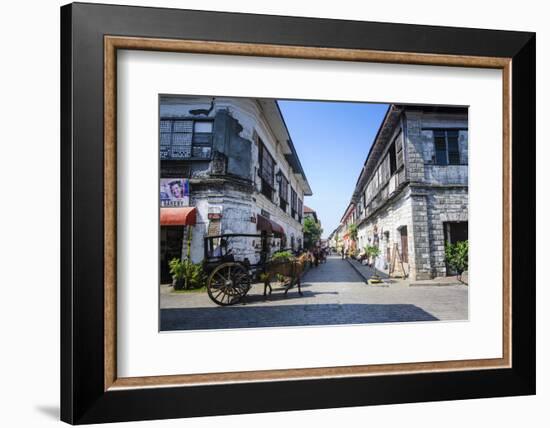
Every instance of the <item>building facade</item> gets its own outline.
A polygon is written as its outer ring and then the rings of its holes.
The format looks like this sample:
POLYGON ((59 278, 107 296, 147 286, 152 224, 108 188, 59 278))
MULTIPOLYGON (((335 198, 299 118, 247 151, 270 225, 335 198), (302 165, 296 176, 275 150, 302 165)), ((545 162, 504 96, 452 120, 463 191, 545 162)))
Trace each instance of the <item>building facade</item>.
POLYGON ((354 251, 357 247, 357 242, 353 238, 352 228, 357 225, 356 224, 357 219, 356 214, 356 203, 352 200, 349 204, 340 221, 342 230, 342 250, 349 254, 354 251))
POLYGON ((321 223, 319 219, 318 218, 316 211, 311 208, 307 206, 304 206, 303 211, 303 217, 306 218, 310 218, 316 223, 320 225, 321 223))
POLYGON ((328 243, 331 249, 335 250, 340 251, 343 246, 343 242, 342 238, 343 234, 343 225, 340 223, 331 233, 328 238, 328 243))
POLYGON ((468 113, 466 108, 390 105, 357 181, 351 204, 344 217, 357 226, 357 246, 361 249, 368 245, 378 246, 381 254, 376 258, 375 267, 383 272, 392 273, 397 265, 412 278, 419 280, 452 274, 446 266, 444 249, 447 242, 452 243, 468 239, 468 113))
MULTIPOLYGON (((204 237, 225 234, 253 234, 268 233, 275 237, 272 244, 273 250, 284 248, 299 249, 303 243, 302 222, 304 197, 312 193, 276 100, 267 99, 164 96, 160 98, 160 167, 161 181, 185 179, 189 188, 189 207, 178 207, 181 213, 172 215, 175 208, 161 208, 161 271, 166 279, 168 261, 178 253, 183 257, 188 253, 194 263, 204 259, 204 237), (181 220, 162 220, 179 216, 181 220), (184 215, 185 211, 193 215, 184 215)), ((231 242, 236 259, 248 258, 252 264, 258 261, 257 242, 244 239, 231 242)))

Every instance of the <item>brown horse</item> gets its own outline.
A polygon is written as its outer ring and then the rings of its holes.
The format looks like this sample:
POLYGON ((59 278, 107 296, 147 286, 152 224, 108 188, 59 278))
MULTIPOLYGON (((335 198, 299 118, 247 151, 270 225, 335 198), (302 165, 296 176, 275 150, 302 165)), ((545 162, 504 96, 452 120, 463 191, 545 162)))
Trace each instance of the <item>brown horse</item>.
POLYGON ((310 263, 310 259, 309 254, 305 253, 290 260, 269 262, 266 267, 263 280, 264 284, 264 296, 267 296, 267 290, 269 287, 269 294, 272 294, 272 289, 271 282, 273 278, 282 277, 283 279, 282 283, 285 290, 284 294, 286 298, 289 289, 297 285, 299 294, 302 295, 301 286, 301 277, 305 270, 308 263, 310 263))

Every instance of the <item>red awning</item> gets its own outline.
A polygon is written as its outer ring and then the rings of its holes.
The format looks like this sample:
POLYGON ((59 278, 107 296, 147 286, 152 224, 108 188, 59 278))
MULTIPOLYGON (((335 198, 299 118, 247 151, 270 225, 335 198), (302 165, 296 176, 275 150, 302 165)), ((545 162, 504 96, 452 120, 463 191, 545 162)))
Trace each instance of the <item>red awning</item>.
POLYGON ((257 230, 263 231, 277 235, 285 235, 284 228, 277 223, 259 214, 257 216, 257 230))
POLYGON ((283 227, 277 223, 273 221, 270 220, 272 225, 272 230, 274 234, 283 235, 285 235, 285 232, 283 227))
POLYGON ((196 207, 181 207, 179 208, 161 208, 160 213, 160 222, 161 226, 172 226, 191 225, 195 225, 196 221, 196 207))

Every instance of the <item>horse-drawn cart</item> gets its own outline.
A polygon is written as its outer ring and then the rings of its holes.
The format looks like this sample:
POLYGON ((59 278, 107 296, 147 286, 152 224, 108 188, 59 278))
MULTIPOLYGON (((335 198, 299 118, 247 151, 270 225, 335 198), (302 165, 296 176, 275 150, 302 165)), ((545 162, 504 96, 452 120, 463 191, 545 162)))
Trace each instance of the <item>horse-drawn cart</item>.
POLYGON ((206 287, 210 299, 215 303, 222 306, 232 305, 241 301, 251 289, 253 283, 260 282, 264 284, 264 296, 272 290, 271 283, 274 278, 282 279, 282 284, 285 290, 285 296, 289 289, 296 285, 301 295, 300 277, 306 262, 306 257, 293 257, 287 260, 269 260, 274 237, 275 236, 264 233, 260 234, 228 234, 204 237, 204 268, 207 275, 206 287))

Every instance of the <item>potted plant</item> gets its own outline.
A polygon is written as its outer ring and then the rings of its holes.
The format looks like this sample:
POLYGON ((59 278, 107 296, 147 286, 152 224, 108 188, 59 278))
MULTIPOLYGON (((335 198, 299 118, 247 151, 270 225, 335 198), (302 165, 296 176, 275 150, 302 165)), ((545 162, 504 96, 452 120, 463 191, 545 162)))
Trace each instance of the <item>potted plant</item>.
POLYGON ((173 280, 172 284, 175 290, 189 289, 200 288, 203 284, 204 277, 203 270, 201 265, 192 263, 189 259, 182 260, 174 257, 169 263, 170 273, 173 280))
POLYGON ((181 259, 177 258, 174 258, 169 261, 169 268, 170 274, 172 278, 172 285, 175 290, 182 289, 184 284, 183 273, 183 265, 181 259))
POLYGON ((290 261, 294 259, 294 256, 290 251, 286 250, 284 251, 279 251, 273 254, 271 258, 271 261, 280 262, 285 262, 290 261))
POLYGON ((368 265, 371 267, 374 265, 375 260, 380 254, 380 249, 376 246, 367 245, 365 248, 365 251, 368 265))
POLYGON ((462 275, 468 268, 468 241, 459 241, 454 244, 448 243, 445 246, 445 259, 449 267, 456 272, 458 281, 462 281, 462 275))

